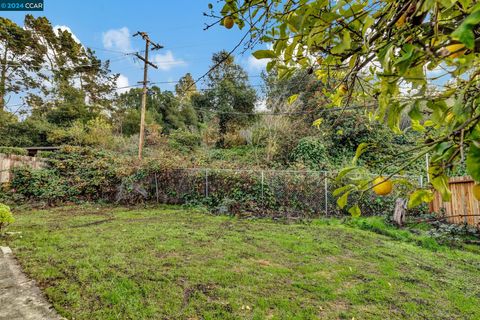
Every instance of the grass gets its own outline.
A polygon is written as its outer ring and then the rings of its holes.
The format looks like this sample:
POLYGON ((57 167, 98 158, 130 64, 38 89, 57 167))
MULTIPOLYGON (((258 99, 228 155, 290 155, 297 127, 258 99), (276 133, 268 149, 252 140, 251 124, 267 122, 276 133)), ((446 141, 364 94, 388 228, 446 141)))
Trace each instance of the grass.
POLYGON ((380 228, 377 221, 364 219, 365 223, 344 225, 338 220, 314 220, 309 223, 286 224, 264 220, 244 220, 223 216, 213 216, 177 207, 163 207, 152 209, 135 209, 85 206, 16 213, 17 222, 8 230, 21 232, 2 241, 11 246, 26 272, 38 282, 57 310, 67 318, 86 319, 357 319, 480 319, 480 255, 439 246, 423 247, 416 242, 363 230, 372 225, 380 228))

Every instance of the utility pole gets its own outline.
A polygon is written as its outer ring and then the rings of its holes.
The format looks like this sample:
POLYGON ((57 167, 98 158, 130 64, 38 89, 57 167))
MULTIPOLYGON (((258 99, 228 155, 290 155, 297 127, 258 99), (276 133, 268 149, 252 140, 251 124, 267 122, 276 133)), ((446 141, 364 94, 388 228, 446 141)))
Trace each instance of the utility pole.
POLYGON ((156 69, 159 68, 148 60, 149 51, 150 43, 152 46, 152 50, 158 50, 164 47, 151 41, 147 33, 145 32, 137 32, 132 36, 141 36, 145 42, 145 56, 143 57, 136 53, 135 54, 136 57, 144 62, 144 77, 142 82, 143 86, 142 100, 141 107, 141 116, 140 127, 139 140, 138 159, 142 161, 142 156, 143 152, 145 124, 146 104, 147 95, 148 73, 148 64, 156 69))

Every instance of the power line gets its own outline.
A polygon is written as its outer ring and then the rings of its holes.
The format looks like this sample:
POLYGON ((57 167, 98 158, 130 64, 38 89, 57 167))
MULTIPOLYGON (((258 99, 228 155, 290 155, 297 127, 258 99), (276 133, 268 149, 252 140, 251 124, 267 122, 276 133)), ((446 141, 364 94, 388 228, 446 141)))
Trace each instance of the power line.
POLYGON ((344 108, 325 108, 320 110, 310 111, 286 112, 244 112, 226 111, 222 111, 202 109, 195 109, 196 111, 201 112, 219 114, 243 115, 279 116, 291 116, 308 115, 312 115, 316 112, 317 113, 324 113, 333 112, 345 110, 367 109, 377 106, 373 104, 369 105, 361 106, 363 105, 356 106, 352 106, 344 108))

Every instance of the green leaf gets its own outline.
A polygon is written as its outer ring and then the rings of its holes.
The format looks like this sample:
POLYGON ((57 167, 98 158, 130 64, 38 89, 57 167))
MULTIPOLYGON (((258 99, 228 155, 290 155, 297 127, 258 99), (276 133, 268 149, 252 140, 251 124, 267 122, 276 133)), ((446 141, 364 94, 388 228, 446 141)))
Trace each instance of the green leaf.
POLYGON ((476 26, 480 23, 480 10, 476 10, 469 15, 451 35, 452 38, 461 42, 468 48, 473 50, 475 46, 475 37, 474 30, 476 26))
POLYGON ((252 53, 252 55, 257 59, 271 59, 276 57, 276 55, 274 51, 270 50, 259 50, 252 53))
POLYGON ((431 202, 433 200, 434 196, 433 192, 431 190, 423 189, 419 189, 414 192, 410 195, 408 204, 408 208, 412 208, 417 206, 423 203, 431 202))
POLYGON ((338 188, 334 190, 332 194, 336 197, 345 192, 352 189, 354 186, 350 184, 338 188))
POLYGON ((360 167, 353 166, 351 167, 347 167, 342 169, 338 174, 336 178, 337 181, 339 181, 350 172, 354 170, 358 170, 359 168, 360 167))
POLYGON ((288 104, 290 104, 290 105, 294 103, 298 98, 299 95, 298 94, 295 94, 291 95, 288 99, 288 104))
POLYGON ((362 30, 362 34, 364 38, 369 27, 372 26, 375 21, 375 19, 369 15, 368 14, 364 21, 364 24, 362 30))
POLYGON ((413 104, 408 114, 411 119, 414 120, 420 121, 422 118, 422 114, 420 110, 420 104, 418 100, 416 100, 413 104))
POLYGON ((355 155, 352 161, 352 164, 356 164, 360 156, 367 150, 370 145, 371 144, 366 143, 362 143, 357 147, 355 155))
POLYGON ((411 121, 411 125, 412 129, 418 132, 423 132, 425 131, 425 127, 422 126, 418 120, 416 120, 412 119, 411 121))
POLYGON ((320 119, 316 119, 312 124, 312 126, 316 127, 318 130, 323 121, 323 118, 318 118, 320 119))
POLYGON ((337 199, 337 205, 342 209, 346 206, 348 199, 348 197, 350 193, 350 191, 346 191, 342 196, 337 199))
POLYGON ((350 49, 351 45, 351 37, 349 32, 344 32, 342 42, 336 45, 331 49, 331 53, 334 54, 339 54, 344 52, 345 50, 350 49))
POLYGON ((445 174, 443 169, 440 165, 434 164, 436 165, 432 165, 429 169, 429 174, 431 183, 434 188, 441 194, 442 198, 443 201, 446 202, 450 201, 451 197, 451 193, 449 189, 448 178, 445 174))
POLYGON ((472 177, 475 181, 480 182, 480 148, 478 147, 473 143, 471 145, 470 143, 469 151, 467 155, 466 163, 467 171, 472 177))
POLYGON ((361 215, 361 211, 358 205, 354 205, 356 206, 352 206, 348 211, 351 215, 352 217, 356 218, 360 216, 361 215))

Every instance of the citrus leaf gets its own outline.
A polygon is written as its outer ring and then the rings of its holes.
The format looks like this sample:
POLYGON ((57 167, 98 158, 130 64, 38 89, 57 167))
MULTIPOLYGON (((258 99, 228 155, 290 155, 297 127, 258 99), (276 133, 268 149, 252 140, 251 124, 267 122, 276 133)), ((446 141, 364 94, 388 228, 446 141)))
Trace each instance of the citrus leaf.
POLYGON ((318 118, 320 119, 316 119, 312 124, 312 126, 316 127, 318 130, 323 121, 323 118, 318 118))
POLYGON ((352 161, 352 164, 356 164, 360 156, 367 150, 370 145, 371 144, 366 143, 362 143, 357 147, 355 155, 352 161))
POLYGON ((358 205, 354 205, 356 206, 352 206, 348 211, 351 215, 352 217, 356 218, 360 216, 361 215, 361 211, 358 205))
POLYGON ((298 98, 299 95, 298 94, 295 94, 291 95, 288 99, 288 104, 290 104, 290 105, 294 103, 298 98))
POLYGON ((348 190, 352 189, 354 186, 350 184, 351 185, 346 185, 338 188, 334 190, 332 194, 336 197, 345 192, 348 190))
POLYGON ((445 174, 442 167, 438 165, 432 165, 429 169, 429 173, 430 179, 432 186, 441 194, 443 202, 449 202, 451 198, 451 192, 449 189, 448 178, 445 174))
POLYGON ((453 39, 457 40, 463 43, 468 48, 473 50, 475 46, 475 37, 474 30, 476 26, 480 23, 480 10, 476 10, 469 15, 451 35, 453 39))
POLYGON ((350 172, 354 170, 360 169, 358 168, 360 167, 353 166, 351 167, 347 167, 342 169, 338 174, 336 178, 337 181, 339 181, 350 172))
POLYGON ((252 53, 252 55, 257 59, 271 59, 276 57, 276 55, 274 51, 270 50, 259 50, 252 53))
POLYGON ((342 209, 346 206, 348 199, 348 197, 350 193, 350 191, 346 191, 342 196, 337 199, 337 205, 342 209))
POLYGON ((409 198, 408 207, 408 208, 412 208, 417 206, 421 204, 422 203, 430 202, 433 200, 434 196, 433 192, 430 190, 423 189, 419 189, 411 194, 409 198))
POLYGON ((470 146, 469 153, 468 151, 466 163, 467 171, 472 177, 475 181, 479 182, 480 180, 480 148, 476 146, 473 142, 470 146))

